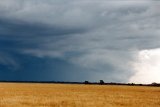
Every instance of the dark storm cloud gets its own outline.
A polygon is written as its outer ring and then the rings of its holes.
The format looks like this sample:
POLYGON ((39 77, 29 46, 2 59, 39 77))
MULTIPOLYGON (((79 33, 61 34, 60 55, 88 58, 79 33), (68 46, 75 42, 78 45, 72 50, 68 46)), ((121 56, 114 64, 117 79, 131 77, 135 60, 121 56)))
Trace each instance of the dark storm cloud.
POLYGON ((0 43, 1 53, 3 53, 0 58, 0 64, 9 63, 7 64, 13 66, 17 65, 16 70, 21 69, 21 65, 24 69, 28 65, 30 69, 24 70, 36 71, 33 65, 34 59, 38 58, 37 62, 43 67, 37 71, 42 72, 46 70, 46 75, 50 76, 51 75, 58 80, 58 78, 63 80, 59 75, 57 79, 54 75, 64 74, 61 76, 69 80, 72 76, 77 78, 77 81, 87 79, 94 81, 99 79, 103 79, 107 81, 127 81, 133 74, 132 64, 135 60, 136 54, 139 50, 147 49, 160 48, 160 43, 156 40, 160 39, 159 34, 160 34, 159 30, 160 26, 158 19, 160 18, 159 7, 159 2, 147 1, 99 1, 97 0, 93 1, 89 0, 83 1, 74 0, 66 1, 50 0, 46 1, 40 0, 6 0, 4 1, 0 0, 0 43), (46 64, 42 65, 40 64, 42 60, 47 60, 52 64, 46 64), (24 57, 33 57, 33 58, 24 60, 20 55, 24 57), (63 69, 59 67, 56 69, 57 64, 51 62, 57 62, 63 69), (30 62, 26 64, 23 63, 27 60, 30 62), (57 59, 63 62, 58 63, 57 59), (73 76, 77 74, 80 77, 73 76), (65 71, 66 68, 70 71, 65 71))

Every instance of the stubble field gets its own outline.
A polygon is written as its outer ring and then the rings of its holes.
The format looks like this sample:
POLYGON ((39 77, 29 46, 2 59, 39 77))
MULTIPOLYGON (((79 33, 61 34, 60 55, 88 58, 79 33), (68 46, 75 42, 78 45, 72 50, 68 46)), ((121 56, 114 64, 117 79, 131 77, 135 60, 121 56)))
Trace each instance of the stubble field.
POLYGON ((54 84, 41 84, 19 83, 0 83, 0 107, 160 107, 160 88, 158 87, 149 87, 127 86, 112 86, 106 85, 108 86, 102 85, 76 85, 54 84))

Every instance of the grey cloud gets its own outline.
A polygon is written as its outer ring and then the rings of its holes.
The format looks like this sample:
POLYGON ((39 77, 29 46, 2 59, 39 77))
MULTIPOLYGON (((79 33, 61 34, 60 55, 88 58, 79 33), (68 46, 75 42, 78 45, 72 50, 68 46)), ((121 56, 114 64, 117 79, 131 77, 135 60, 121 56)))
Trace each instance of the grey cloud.
POLYGON ((30 0, 26 1, 22 0, 18 1, 19 0, 7 0, 0 3, 0 13, 1 11, 0 19, 4 19, 0 23, 1 39, 7 39, 18 42, 18 44, 15 49, 19 53, 30 55, 43 58, 48 57, 53 58, 59 58, 68 62, 79 66, 87 69, 91 72, 94 72, 97 77, 98 78, 102 77, 108 80, 107 77, 111 80, 127 81, 128 78, 133 74, 132 63, 134 60, 136 52, 139 50, 154 48, 160 48, 160 43, 156 40, 160 40, 159 23, 160 14, 157 9, 159 2, 154 3, 150 1, 111 1, 90 1, 92 0, 83 1, 71 0, 66 2, 65 0, 60 2, 56 0, 52 1, 50 0, 46 2, 42 0, 36 1, 30 0))
POLYGON ((17 70, 19 67, 19 63, 16 62, 16 59, 15 59, 10 55, 9 54, 0 52, 0 57, 1 55, 0 60, 0 65, 8 66, 10 68, 8 69, 17 70))

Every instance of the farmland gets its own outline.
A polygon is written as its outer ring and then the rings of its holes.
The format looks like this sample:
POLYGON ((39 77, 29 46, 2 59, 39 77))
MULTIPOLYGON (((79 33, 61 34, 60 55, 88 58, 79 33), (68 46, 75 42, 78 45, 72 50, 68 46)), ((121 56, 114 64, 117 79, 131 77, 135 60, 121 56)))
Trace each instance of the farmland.
POLYGON ((104 85, 88 85, 80 84, 82 85, 70 84, 50 84, 30 83, 0 83, 0 107, 137 107, 160 107, 160 87, 156 87, 134 86, 124 86, 104 85))

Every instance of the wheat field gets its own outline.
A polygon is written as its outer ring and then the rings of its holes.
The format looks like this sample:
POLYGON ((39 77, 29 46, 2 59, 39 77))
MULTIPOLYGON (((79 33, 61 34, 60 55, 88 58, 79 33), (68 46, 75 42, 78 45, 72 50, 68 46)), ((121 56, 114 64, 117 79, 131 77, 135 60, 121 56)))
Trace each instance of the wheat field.
POLYGON ((83 85, 55 84, 43 84, 33 83, 35 84, 27 83, 0 83, 0 107, 160 107, 160 88, 158 87, 149 87, 127 86, 116 86, 106 85, 108 86, 102 85, 87 85, 81 84, 83 85))

